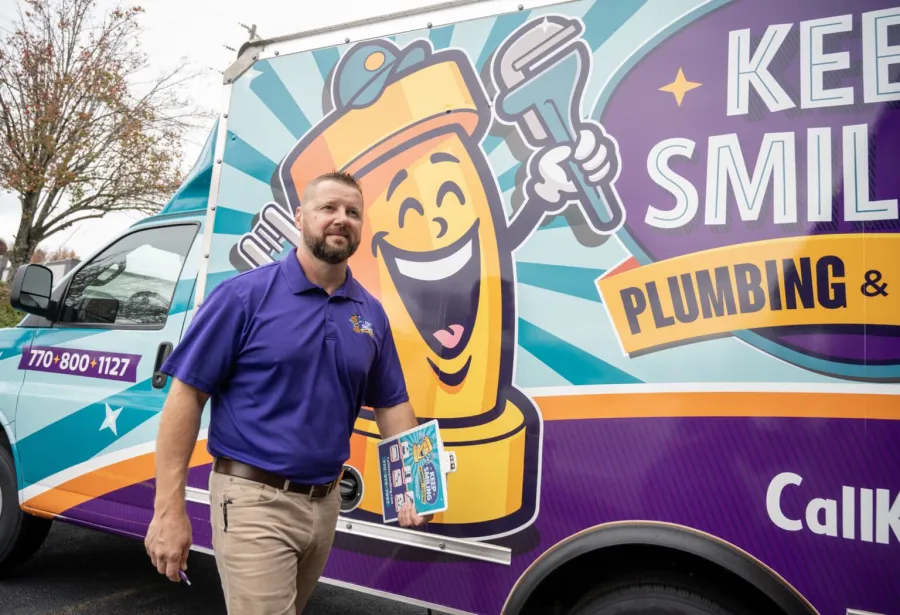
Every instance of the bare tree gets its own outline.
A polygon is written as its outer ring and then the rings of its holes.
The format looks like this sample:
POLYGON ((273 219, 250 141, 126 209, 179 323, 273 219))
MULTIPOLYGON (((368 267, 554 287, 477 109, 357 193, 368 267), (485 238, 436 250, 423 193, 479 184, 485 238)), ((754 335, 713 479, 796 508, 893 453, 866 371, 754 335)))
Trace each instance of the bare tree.
POLYGON ((75 259, 79 259, 77 253, 71 248, 62 246, 53 249, 48 253, 47 258, 48 261, 57 261, 75 259))
POLYGON ((138 43, 140 7, 119 8, 98 16, 94 0, 24 0, 16 24, 0 38, 0 187, 18 194, 23 212, 10 254, 10 280, 18 266, 29 261, 39 243, 76 223, 119 211, 157 212, 181 182, 183 134, 199 119, 209 115, 191 107, 183 97, 186 82, 193 77, 183 64, 157 75, 148 75, 150 62, 138 43))
POLYGON ((73 259, 78 259, 77 253, 73 249, 66 247, 60 247, 49 249, 50 250, 38 246, 34 251, 30 259, 30 263, 39 263, 50 262, 73 259))

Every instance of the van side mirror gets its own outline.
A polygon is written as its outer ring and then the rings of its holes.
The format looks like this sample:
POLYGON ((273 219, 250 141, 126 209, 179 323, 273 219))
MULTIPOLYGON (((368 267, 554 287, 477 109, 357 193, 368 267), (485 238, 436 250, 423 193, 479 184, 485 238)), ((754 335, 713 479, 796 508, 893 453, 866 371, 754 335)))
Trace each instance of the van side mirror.
POLYGON ((13 308, 53 320, 58 305, 51 298, 53 283, 53 273, 49 268, 38 264, 29 264, 20 267, 16 272, 10 292, 10 303, 13 308))

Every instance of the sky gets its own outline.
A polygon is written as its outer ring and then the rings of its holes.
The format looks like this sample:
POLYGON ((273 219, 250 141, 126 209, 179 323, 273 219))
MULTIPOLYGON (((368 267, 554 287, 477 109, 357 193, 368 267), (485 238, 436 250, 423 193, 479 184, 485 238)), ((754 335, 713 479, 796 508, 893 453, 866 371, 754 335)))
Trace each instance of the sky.
MULTIPOLYGON (((236 59, 236 49, 249 38, 248 32, 241 25, 256 24, 258 36, 267 38, 304 30, 440 3, 434 0, 310 0, 137 0, 124 5, 139 4, 145 11, 140 20, 143 30, 140 40, 143 48, 151 57, 152 68, 164 69, 176 65, 184 58, 195 68, 204 70, 204 76, 196 81, 190 91, 194 103, 218 111, 221 104, 221 72, 236 59)), ((129 212, 113 214, 72 227, 53 236, 42 245, 51 249, 63 245, 73 249, 83 260, 144 215, 139 213, 129 212)), ((17 196, 0 191, 0 237, 10 243, 17 230, 21 214, 17 196)), ((206 136, 206 131, 199 131, 188 136, 185 151, 185 172, 192 165, 206 136)), ((7 29, 18 13, 18 0, 0 0, 0 27, 7 29)), ((97 0, 98 11, 109 10, 120 3, 115 0, 97 0)))

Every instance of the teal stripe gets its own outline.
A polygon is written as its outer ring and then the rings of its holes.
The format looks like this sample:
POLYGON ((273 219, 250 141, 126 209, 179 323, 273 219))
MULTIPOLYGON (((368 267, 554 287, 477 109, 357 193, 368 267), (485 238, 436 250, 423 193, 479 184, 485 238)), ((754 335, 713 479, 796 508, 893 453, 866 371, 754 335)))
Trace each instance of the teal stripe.
POLYGON ((170 312, 169 319, 176 316, 184 318, 184 314, 189 308, 190 301, 195 283, 195 278, 179 280, 176 286, 172 302, 170 306, 170 312))
POLYGON ((485 152, 489 154, 495 150, 500 144, 504 143, 505 140, 501 137, 491 134, 487 134, 482 141, 482 146, 485 152))
POLYGON ((506 192, 515 187, 516 174, 519 168, 517 165, 502 174, 497 178, 498 184, 501 192, 506 192))
POLYGON ((339 52, 333 47, 318 49, 312 52, 322 77, 326 84, 328 83, 328 76, 331 71, 338 62, 340 58, 339 52))
POLYGON ((432 29, 429 35, 430 40, 432 43, 435 50, 446 49, 450 44, 454 29, 454 25, 448 25, 438 28, 432 29))
POLYGON ((227 271, 207 274, 206 295, 208 297, 212 290, 220 283, 238 274, 236 270, 227 271))
POLYGON ((518 322, 518 344, 574 385, 615 384, 625 384, 640 383, 641 381, 621 370, 574 346, 529 322, 520 318, 518 322))
POLYGON ((147 379, 106 399, 85 407, 20 440, 17 444, 21 458, 29 460, 26 466, 28 483, 35 483, 66 469, 89 460, 118 439, 109 429, 99 430, 105 419, 105 403, 109 404, 112 409, 124 408, 117 420, 118 438, 154 417, 161 409, 164 395, 152 388, 151 380, 147 379), (139 407, 146 402, 149 394, 154 394, 152 398, 160 403, 158 408, 139 407))
MULTIPOLYGON (((44 345, 51 346, 66 343, 98 334, 103 333, 108 333, 110 330, 70 329, 46 329, 43 328, 30 330, 40 333, 40 345, 44 345)), ((31 335, 26 335, 12 347, 4 350, 3 354, 0 358, 4 360, 12 357, 21 355, 23 350, 23 345, 30 345, 33 338, 31 335)))
POLYGON ((216 211, 214 230, 215 234, 241 235, 251 230, 254 216, 253 214, 233 209, 227 207, 219 206, 216 211))
POLYGON ((544 230, 560 228, 569 227, 569 223, 567 219, 561 214, 555 215, 549 223, 539 226, 537 230, 544 230))
POLYGON ((485 63, 491 58, 491 56, 505 39, 517 28, 525 22, 531 12, 522 10, 515 13, 504 14, 498 17, 483 47, 480 55, 476 64, 476 69, 480 72, 485 63))
POLYGON ((278 165, 229 130, 225 154, 225 163, 234 168, 268 185, 272 174, 278 165))
POLYGON ((583 37, 592 50, 596 50, 605 42, 639 10, 646 4, 647 0, 597 0, 583 18, 584 24, 590 24, 590 27, 586 28, 583 37))
POLYGON ((183 218, 193 218, 202 222, 203 220, 200 214, 204 213, 206 209, 206 203, 202 207, 195 210, 179 211, 172 213, 163 213, 155 214, 143 219, 136 221, 130 228, 134 228, 157 224, 161 222, 166 222, 183 218))
POLYGON ((310 129, 311 124, 269 62, 265 61, 255 65, 254 69, 262 73, 254 77, 251 83, 250 88, 283 125, 298 139, 310 129))
POLYGON ((520 262, 516 264, 517 282, 596 302, 601 302, 595 281, 600 276, 606 272, 601 269, 592 269, 579 267, 536 263, 520 262))

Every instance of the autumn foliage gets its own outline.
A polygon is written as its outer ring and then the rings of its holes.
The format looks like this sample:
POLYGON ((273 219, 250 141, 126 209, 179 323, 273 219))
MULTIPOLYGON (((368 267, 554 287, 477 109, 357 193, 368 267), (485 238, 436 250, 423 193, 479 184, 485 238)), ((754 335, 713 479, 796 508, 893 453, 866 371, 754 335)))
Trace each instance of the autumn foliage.
POLYGON ((24 0, 14 27, 0 39, 0 187, 18 194, 22 209, 21 222, 10 250, 11 272, 31 258, 39 243, 73 224, 117 211, 157 212, 179 185, 183 175, 181 164, 183 134, 201 115, 182 98, 186 81, 192 77, 183 64, 160 74, 151 74, 148 59, 138 43, 140 7, 121 8, 101 14, 97 12, 94 0, 24 0))

